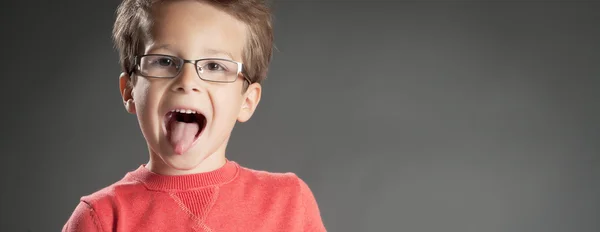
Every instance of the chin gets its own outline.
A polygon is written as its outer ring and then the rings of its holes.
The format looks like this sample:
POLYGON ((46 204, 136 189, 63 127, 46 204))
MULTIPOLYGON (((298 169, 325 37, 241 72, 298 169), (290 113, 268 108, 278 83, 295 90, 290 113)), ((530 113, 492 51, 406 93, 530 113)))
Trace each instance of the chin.
POLYGON ((173 169, 183 171, 191 170, 197 168, 208 156, 199 152, 189 151, 183 154, 176 154, 173 150, 167 155, 159 155, 163 162, 173 169))

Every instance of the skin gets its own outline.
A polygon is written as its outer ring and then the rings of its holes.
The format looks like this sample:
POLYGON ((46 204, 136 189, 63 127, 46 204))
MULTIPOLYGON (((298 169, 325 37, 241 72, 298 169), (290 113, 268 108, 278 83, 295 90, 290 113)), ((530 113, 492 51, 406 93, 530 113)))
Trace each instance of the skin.
MULTIPOLYGON (((134 86, 130 88, 131 77, 126 73, 120 73, 120 90, 125 108, 128 112, 136 115, 142 132, 146 140, 149 152, 149 161, 145 166, 152 172, 165 175, 181 175, 208 172, 219 168, 226 163, 225 152, 231 133, 236 121, 245 122, 250 119, 260 101, 261 87, 258 83, 250 84, 245 92, 243 88, 244 82, 241 74, 234 83, 217 83, 204 81, 197 76, 194 65, 185 64, 180 74, 173 79, 161 79, 138 76, 134 86), (167 112, 175 108, 194 109, 203 113, 207 120, 207 124, 195 144, 183 154, 176 154, 167 137, 164 119, 167 112)), ((151 37, 145 45, 144 54, 162 54, 176 56, 186 59, 215 58, 225 58, 241 62, 243 49, 246 42, 247 28, 245 24, 224 12, 208 4, 196 1, 176 1, 162 4, 153 9, 152 16, 155 22, 151 30, 151 37)))

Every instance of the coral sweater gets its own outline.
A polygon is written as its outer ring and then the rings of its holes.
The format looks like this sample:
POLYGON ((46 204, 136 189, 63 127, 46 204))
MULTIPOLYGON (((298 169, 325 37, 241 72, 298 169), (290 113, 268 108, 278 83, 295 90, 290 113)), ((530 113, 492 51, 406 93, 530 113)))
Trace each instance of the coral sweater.
POLYGON ((161 231, 211 231, 215 232, 252 231, 326 231, 315 199, 307 184, 293 173, 273 173, 248 169, 228 160, 224 166, 211 172, 178 176, 168 176, 152 173, 142 165, 137 170, 127 173, 123 179, 97 192, 82 198, 63 228, 63 232, 78 231, 92 232, 97 231, 107 232, 112 231, 126 232, 131 231, 142 231, 146 232, 161 231))

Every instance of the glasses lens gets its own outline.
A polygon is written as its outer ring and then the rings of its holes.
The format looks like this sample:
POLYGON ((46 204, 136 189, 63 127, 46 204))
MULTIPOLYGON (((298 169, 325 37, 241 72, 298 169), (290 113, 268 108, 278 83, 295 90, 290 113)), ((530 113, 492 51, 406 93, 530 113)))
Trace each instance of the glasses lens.
POLYGON ((178 72, 178 70, 181 66, 181 60, 177 59, 173 57, 157 55, 150 55, 141 57, 140 61, 139 70, 141 75, 144 76, 164 78, 170 78, 176 76, 178 72))
POLYGON ((198 61, 197 65, 199 74, 202 79, 211 81, 220 82, 233 82, 237 79, 239 72, 239 67, 238 63, 230 60, 220 59, 207 59, 198 61))

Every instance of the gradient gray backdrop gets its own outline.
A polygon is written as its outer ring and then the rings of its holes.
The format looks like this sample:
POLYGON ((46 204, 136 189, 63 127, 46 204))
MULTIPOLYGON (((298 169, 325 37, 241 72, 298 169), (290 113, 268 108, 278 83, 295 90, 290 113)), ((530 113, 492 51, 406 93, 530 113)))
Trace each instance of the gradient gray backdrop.
MULTIPOLYGON (((247 167, 281 172, 294 171, 310 185, 318 201, 328 231, 526 231, 544 232, 575 231, 600 232, 600 67, 600 4, 592 2, 563 3, 555 1, 490 2, 296 1, 276 1, 275 18, 276 51, 261 103, 252 121, 236 127, 227 156, 247 167)), ((119 64, 110 39, 116 1, 37 1, 4 2, 2 9, 2 110, 0 231, 58 231, 70 215, 80 198, 114 182, 147 160, 147 150, 134 116, 126 114, 118 90, 119 64)))

